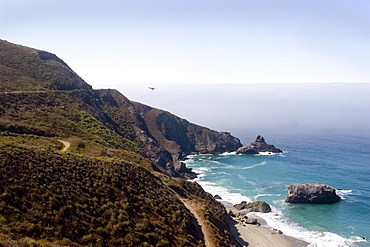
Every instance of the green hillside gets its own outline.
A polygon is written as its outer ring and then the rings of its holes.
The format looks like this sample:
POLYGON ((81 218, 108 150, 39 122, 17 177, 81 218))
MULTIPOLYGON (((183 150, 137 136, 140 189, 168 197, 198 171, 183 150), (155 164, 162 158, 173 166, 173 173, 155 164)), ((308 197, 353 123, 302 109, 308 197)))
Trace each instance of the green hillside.
POLYGON ((0 87, 0 91, 14 91, 19 90, 26 91, 59 90, 68 90, 79 89, 92 90, 90 85, 85 82, 74 72, 63 61, 53 54, 47 52, 26 47, 13 44, 3 40, 0 40, 0 78, 1 82, 0 87))
MULTIPOLYGON (((116 90, 94 90, 86 83, 60 59, 53 54, 0 40, 0 246, 204 246, 206 238, 210 246, 238 246, 230 232, 224 207, 198 185, 176 177, 187 177, 194 174, 180 163, 178 156, 194 152, 222 152, 240 145, 239 139, 189 123, 173 115, 169 115, 170 121, 162 121, 160 114, 150 117, 143 109, 147 106, 133 103, 116 90), (185 130, 179 137, 166 130, 183 128, 183 121, 187 123, 185 130), (217 146, 217 150, 203 149, 207 146, 217 146), (183 139, 184 134, 192 138, 183 139), (172 149, 168 142, 175 144, 172 149)), ((152 112, 164 113, 149 107, 152 112)))
POLYGON ((0 215, 1 229, 0 242, 7 246, 14 240, 19 244, 24 241, 30 243, 43 244, 105 246, 201 246, 201 239, 197 238, 191 215, 171 190, 158 179, 146 170, 134 164, 117 159, 109 160, 83 157, 72 155, 64 155, 36 150, 32 150, 9 144, 0 144, 0 151, 0 200, 0 215))

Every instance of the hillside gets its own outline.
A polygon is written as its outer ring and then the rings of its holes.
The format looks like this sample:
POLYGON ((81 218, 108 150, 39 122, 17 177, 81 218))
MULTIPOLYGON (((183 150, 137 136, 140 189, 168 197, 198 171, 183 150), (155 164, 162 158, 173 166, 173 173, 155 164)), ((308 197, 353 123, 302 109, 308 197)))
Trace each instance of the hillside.
POLYGON ((1 146, 0 156, 1 180, 1 203, 0 210, 2 227, 1 232, 8 237, 1 239, 3 243, 10 239, 22 240, 26 236, 33 239, 36 243, 47 242, 63 245, 88 245, 141 246, 151 245, 164 246, 168 245, 179 246, 187 244, 191 246, 198 246, 201 239, 197 234, 191 215, 175 195, 159 180, 143 168, 118 160, 93 159, 71 155, 61 155, 49 152, 35 151, 7 144, 1 146))
POLYGON ((15 91, 19 90, 26 91, 62 90, 85 89, 83 90, 91 91, 92 87, 85 82, 73 71, 69 68, 67 64, 60 59, 55 55, 47 52, 13 44, 0 39, 0 81, 1 79, 0 91, 15 91))
POLYGON ((176 177, 190 177, 195 175, 178 160, 184 156, 193 152, 214 153, 236 150, 242 144, 229 134, 210 130, 190 123, 167 112, 132 102, 116 90, 94 90, 85 82, 64 62, 55 55, 47 52, 13 44, 0 40, 0 231, 0 246, 203 246, 207 240, 210 246, 238 246, 230 232, 224 207, 198 185, 176 177))

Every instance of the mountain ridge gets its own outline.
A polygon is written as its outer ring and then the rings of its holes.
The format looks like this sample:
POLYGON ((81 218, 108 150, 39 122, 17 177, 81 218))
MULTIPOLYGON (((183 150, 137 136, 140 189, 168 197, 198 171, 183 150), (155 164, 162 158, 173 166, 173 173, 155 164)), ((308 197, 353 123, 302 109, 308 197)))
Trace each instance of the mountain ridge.
POLYGON ((95 90, 81 78, 64 62, 55 55, 47 52, 16 45, 0 40, 0 62, 4 69, 0 76, 2 80, 0 87, 0 92, 25 91, 69 91, 84 103, 84 107, 90 109, 86 111, 107 127, 121 136, 137 144, 151 160, 165 168, 171 176, 194 178, 195 174, 181 164, 181 159, 192 153, 221 153, 235 150, 242 146, 239 140, 226 132, 217 132, 201 126, 193 124, 168 112, 150 107, 140 103, 132 102, 121 93, 113 89, 103 89, 95 90), (10 71, 14 76, 9 76, 10 71), (21 59, 27 61, 22 63, 21 59))
POLYGON ((94 90, 65 63, 54 54, 14 44, 0 39, 0 168, 4 171, 1 176, 0 197, 0 245, 11 246, 60 246, 64 245, 77 246, 89 245, 102 246, 204 246, 204 233, 182 201, 191 200, 198 217, 206 222, 208 238, 213 246, 240 246, 230 232, 224 207, 198 185, 179 178, 188 178, 196 175, 181 162, 181 158, 193 152, 214 153, 229 151, 240 144, 239 140, 230 135, 191 124, 186 120, 164 111, 130 101, 117 90, 107 89, 94 90), (62 151, 64 146, 60 140, 70 143, 68 150, 62 151), (162 199, 168 204, 154 206, 155 202, 162 199), (175 136, 172 130, 182 129, 179 136, 175 136), (95 194, 94 190, 108 193, 95 194), (53 178, 54 173, 60 174, 53 178), (162 211, 167 213, 159 216, 162 211))

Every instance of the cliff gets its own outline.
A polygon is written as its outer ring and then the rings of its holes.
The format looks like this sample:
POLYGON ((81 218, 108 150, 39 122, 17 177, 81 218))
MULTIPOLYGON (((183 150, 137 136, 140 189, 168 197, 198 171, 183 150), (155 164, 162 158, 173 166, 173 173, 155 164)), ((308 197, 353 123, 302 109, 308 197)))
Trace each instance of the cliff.
POLYGON ((117 90, 94 90, 85 82, 63 61, 53 54, 0 40, 0 156, 1 170, 0 196, 1 200, 0 217, 3 226, 0 230, 0 246, 29 246, 33 245, 54 246, 90 246, 95 245, 106 246, 112 243, 119 246, 204 246, 205 233, 213 246, 237 246, 226 220, 227 215, 222 205, 216 201, 198 185, 175 177, 185 177, 193 174, 177 160, 191 152, 214 153, 229 151, 240 146, 239 140, 226 133, 214 131, 192 124, 169 113, 130 101, 117 90), (194 217, 199 217, 207 229, 203 231, 194 217), (190 213, 189 205, 197 214, 190 213))
POLYGON ((139 103, 130 101, 116 90, 107 90, 103 89, 95 92, 96 97, 106 115, 117 124, 116 132, 123 133, 128 138, 137 144, 149 158, 167 170, 168 174, 173 176, 188 177, 194 177, 194 174, 181 163, 181 159, 187 155, 193 153, 222 153, 228 151, 233 151, 241 146, 240 139, 233 137, 230 133, 224 132, 219 132, 200 126, 191 123, 168 112, 139 103))
POLYGON ((172 154, 181 158, 192 153, 210 153, 214 154, 233 151, 242 146, 239 139, 234 137, 229 132, 219 132, 193 124, 184 119, 182 119, 166 111, 161 110, 149 107, 140 103, 134 102, 133 104, 140 115, 145 120, 149 127, 149 129, 157 139, 161 146, 165 147, 172 154))

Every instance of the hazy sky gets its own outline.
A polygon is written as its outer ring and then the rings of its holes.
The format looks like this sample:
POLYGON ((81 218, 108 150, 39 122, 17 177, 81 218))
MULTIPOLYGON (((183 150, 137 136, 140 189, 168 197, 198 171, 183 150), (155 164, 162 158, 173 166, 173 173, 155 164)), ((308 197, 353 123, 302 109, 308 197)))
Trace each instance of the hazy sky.
POLYGON ((124 83, 146 83, 152 85, 163 83, 267 83, 282 82, 286 83, 317 82, 370 82, 370 0, 191 0, 131 0, 106 0, 102 1, 90 0, 0 0, 0 22, 1 38, 11 42, 49 51, 56 54, 72 67, 76 72, 95 88, 111 87, 115 88, 124 83))
POLYGON ((370 126, 369 106, 370 80, 370 0, 184 0, 180 1, 150 0, 103 0, 0 0, 0 38, 10 42, 48 51, 57 55, 94 88, 116 88, 130 99, 164 109, 196 123, 219 130, 233 130, 245 128, 269 128, 340 127, 361 128, 370 126), (159 87, 152 92, 148 86, 159 87))
POLYGON ((220 84, 161 84, 157 90, 138 90, 141 85, 125 85, 120 88, 128 98, 153 106, 157 108, 164 109, 190 121, 214 129, 239 133, 244 132, 250 132, 254 134, 272 133, 277 131, 290 132, 303 132, 321 129, 322 130, 342 130, 360 133, 364 135, 370 131, 370 83, 357 84, 353 83, 347 83, 343 84, 337 83, 288 84, 278 83, 269 84, 265 83, 243 84, 220 84))

